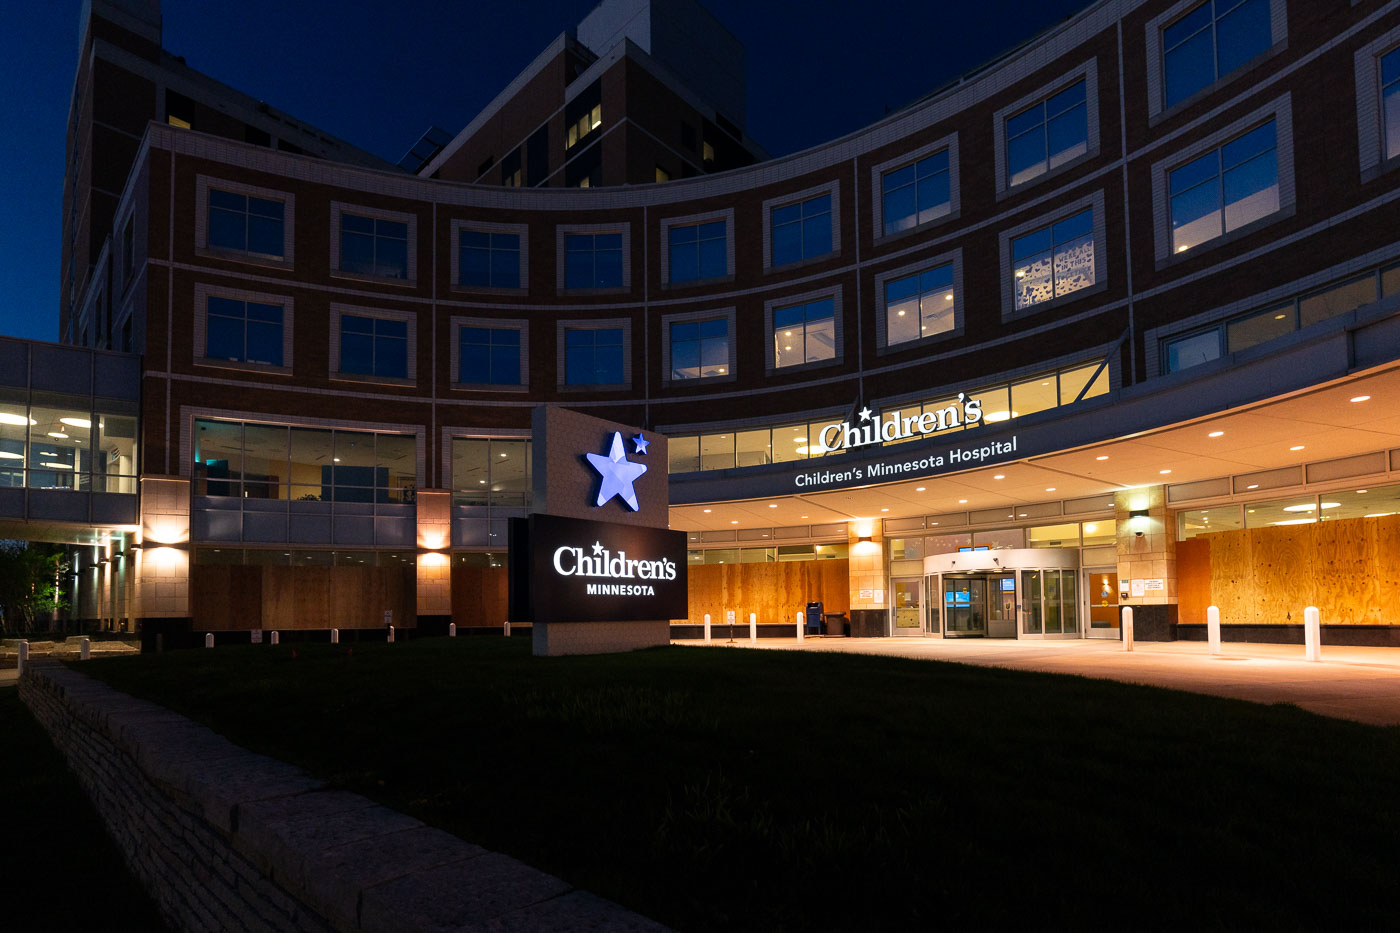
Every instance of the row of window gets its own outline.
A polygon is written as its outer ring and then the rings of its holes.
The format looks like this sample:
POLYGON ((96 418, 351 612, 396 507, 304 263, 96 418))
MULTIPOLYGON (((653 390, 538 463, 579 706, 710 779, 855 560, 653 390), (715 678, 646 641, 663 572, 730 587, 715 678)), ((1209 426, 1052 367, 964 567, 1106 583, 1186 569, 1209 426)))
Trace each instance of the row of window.
POLYGON ((1173 372, 1199 365, 1285 335, 1307 326, 1344 314, 1382 298, 1400 294, 1400 265, 1392 265, 1362 274, 1313 292, 1249 311, 1184 335, 1171 337, 1162 343, 1164 371, 1173 372))
POLYGON ((36 391, 31 395, 23 390, 0 389, 0 487, 21 487, 135 494, 137 473, 137 417, 135 403, 104 399, 95 405, 91 397, 36 391))
MULTIPOLYGON (((668 443, 670 472, 679 473, 755 466, 841 454, 821 445, 820 434, 825 427, 842 419, 830 417, 818 420, 704 434, 671 436, 668 443)), ((982 402, 983 422, 995 423, 1106 394, 1111 386, 1107 367, 1097 362, 974 390, 965 394, 982 402)), ((908 404, 881 415, 898 414, 900 418, 944 411, 958 400, 944 398, 908 404)), ((933 433, 946 433, 964 429, 964 423, 946 424, 933 433)), ((919 439, 912 437, 890 443, 900 443, 919 439)))

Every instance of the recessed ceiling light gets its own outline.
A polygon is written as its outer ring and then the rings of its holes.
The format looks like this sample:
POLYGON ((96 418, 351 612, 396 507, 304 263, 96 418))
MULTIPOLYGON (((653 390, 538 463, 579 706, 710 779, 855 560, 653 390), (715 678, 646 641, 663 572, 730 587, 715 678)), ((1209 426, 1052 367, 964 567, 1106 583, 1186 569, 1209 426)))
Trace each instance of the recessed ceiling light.
POLYGON ((1048 492, 1052 492, 1056 491, 1056 487, 1046 487, 1045 491, 1048 492))
POLYGON ((712 512, 712 511, 713 510, 708 508, 703 510, 704 513, 708 514, 712 512))
POLYGON ((1247 489, 1250 490, 1256 489, 1258 488, 1258 484, 1252 484, 1247 486, 1247 489))
POLYGON ((1296 452, 1305 449, 1304 445, 1295 445, 1288 448, 1292 451, 1296 452))
POLYGON ((802 519, 806 519, 810 516, 806 515, 802 515, 801 517, 802 519))
POLYGON ((1356 494, 1365 494, 1369 491, 1366 489, 1358 489, 1356 494))
POLYGON ((966 504, 968 500, 964 499, 960 499, 958 504, 966 504))
POLYGON ((916 487, 915 491, 920 492, 926 491, 926 487, 916 487))
POLYGON ((739 523, 738 520, 731 520, 731 524, 737 524, 739 523))
POLYGON ((1363 402, 1368 400, 1372 397, 1368 395, 1360 395, 1351 398, 1350 401, 1356 403, 1363 402))
POLYGON ((779 506, 775 503, 771 503, 767 506, 770 508, 776 508, 779 506))
POLYGON ((992 477, 996 480, 1001 480, 1005 478, 1006 477, 1002 474, 997 474, 992 477))
POLYGON ((1223 436, 1225 432, 1218 430, 1217 431, 1213 431, 1208 434, 1208 437, 1213 438, 1223 436))
POLYGON ((890 510, 887 508, 882 508, 881 511, 883 512, 887 512, 890 510))
POLYGON ((1163 469, 1159 471, 1159 474, 1164 475, 1169 474, 1173 471, 1170 469, 1163 469))
POLYGON ((1110 458, 1106 455, 1100 455, 1095 458, 1098 461, 1104 461, 1110 458))

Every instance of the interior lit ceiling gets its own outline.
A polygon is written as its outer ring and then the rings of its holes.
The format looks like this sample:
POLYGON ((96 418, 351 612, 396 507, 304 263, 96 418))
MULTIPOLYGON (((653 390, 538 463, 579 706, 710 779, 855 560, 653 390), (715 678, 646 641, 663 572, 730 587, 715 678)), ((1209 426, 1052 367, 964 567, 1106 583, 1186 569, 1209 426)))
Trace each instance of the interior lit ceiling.
POLYGON ((1400 367, 1336 382, 1329 386, 1186 423, 1151 430, 1102 444, 934 477, 855 488, 750 500, 672 506, 669 521, 673 529, 691 531, 797 525, 865 518, 891 519, 1100 495, 1126 488, 1197 481, 1354 455, 1400 446, 1400 371, 1400 367))

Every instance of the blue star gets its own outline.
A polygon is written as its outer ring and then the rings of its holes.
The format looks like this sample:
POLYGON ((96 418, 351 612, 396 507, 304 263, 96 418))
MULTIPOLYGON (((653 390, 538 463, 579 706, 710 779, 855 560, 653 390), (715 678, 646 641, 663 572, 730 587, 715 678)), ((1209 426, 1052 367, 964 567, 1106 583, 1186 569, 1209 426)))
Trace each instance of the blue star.
POLYGON ((623 442, 620 432, 615 433, 607 456, 591 453, 586 454, 588 461, 600 474, 602 481, 595 506, 602 506, 614 496, 621 498, 634 511, 639 511, 639 506, 632 483, 648 470, 646 465, 629 461, 625 457, 623 442))
POLYGON ((635 453, 645 455, 650 442, 646 440, 640 433, 632 439, 635 446, 635 453))

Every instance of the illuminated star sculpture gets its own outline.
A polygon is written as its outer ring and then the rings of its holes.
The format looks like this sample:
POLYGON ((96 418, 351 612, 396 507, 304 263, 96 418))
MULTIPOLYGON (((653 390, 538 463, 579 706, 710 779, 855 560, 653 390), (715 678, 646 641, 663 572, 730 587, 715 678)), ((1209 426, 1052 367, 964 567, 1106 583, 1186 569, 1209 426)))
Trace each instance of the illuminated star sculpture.
POLYGON ((614 432, 609 454, 605 456, 592 453, 586 454, 588 461, 603 477, 595 505, 602 506, 614 496, 621 498, 633 511, 639 511, 639 506, 633 486, 634 481, 647 471, 648 467, 644 464, 628 461, 625 456, 624 444, 620 432, 614 432))
POLYGON ((638 434, 632 438, 635 447, 634 452, 638 454, 645 455, 650 442, 646 440, 642 434, 638 434))

